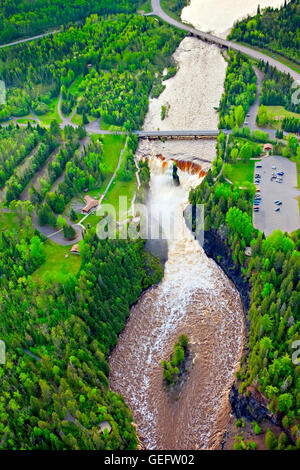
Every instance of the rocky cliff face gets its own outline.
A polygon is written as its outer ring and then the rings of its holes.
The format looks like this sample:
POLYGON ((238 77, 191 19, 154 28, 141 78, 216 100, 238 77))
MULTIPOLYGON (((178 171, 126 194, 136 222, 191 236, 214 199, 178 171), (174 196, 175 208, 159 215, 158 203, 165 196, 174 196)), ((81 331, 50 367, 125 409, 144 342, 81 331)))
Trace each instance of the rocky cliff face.
MULTIPOLYGON (((250 306, 250 286, 248 282, 243 276, 239 267, 236 267, 233 262, 230 248, 226 243, 226 236, 221 231, 213 230, 205 232, 204 239, 204 249, 208 257, 213 258, 235 285, 240 295, 243 305, 246 327, 246 336, 248 336, 249 330, 249 323, 247 313, 250 306)), ((255 421, 259 423, 267 421, 273 424, 278 424, 276 416, 271 413, 268 409, 266 400, 262 396, 258 396, 254 391, 247 396, 239 394, 236 384, 233 385, 229 394, 229 399, 233 415, 238 419, 244 418, 249 421, 255 421)), ((246 340, 244 350, 244 356, 249 353, 246 340)))
POLYGON ((266 420, 273 424, 277 424, 277 419, 275 415, 270 412, 266 406, 265 406, 257 399, 251 394, 248 396, 240 395, 234 383, 229 394, 229 399, 233 414, 237 419, 241 418, 245 418, 249 421, 256 421, 258 424, 266 420))
POLYGON ((250 287, 248 282, 242 275, 240 268, 233 263, 230 247, 226 243, 226 237, 219 231, 212 229, 210 231, 206 231, 204 235, 204 243, 203 248, 207 255, 213 259, 219 265, 234 284, 239 292, 243 304, 244 314, 245 314, 246 330, 249 331, 249 324, 247 316, 247 313, 250 306, 250 287))

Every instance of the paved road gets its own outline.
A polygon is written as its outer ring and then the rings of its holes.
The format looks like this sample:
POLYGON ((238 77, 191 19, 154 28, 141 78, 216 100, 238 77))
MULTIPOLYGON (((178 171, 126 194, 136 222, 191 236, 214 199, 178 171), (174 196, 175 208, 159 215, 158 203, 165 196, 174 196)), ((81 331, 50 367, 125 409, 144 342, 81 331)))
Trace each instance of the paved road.
POLYGON ((62 95, 60 91, 59 97, 58 106, 57 108, 59 116, 61 120, 60 128, 63 129, 67 126, 69 125, 73 127, 73 128, 77 128, 79 126, 74 123, 73 124, 72 119, 76 112, 76 106, 75 108, 69 117, 65 117, 62 112, 61 108, 62 100, 62 95))
POLYGON ((254 104, 250 106, 248 113, 251 116, 246 116, 244 124, 243 128, 244 127, 249 127, 251 131, 261 129, 257 127, 256 120, 256 118, 259 106, 259 99, 261 88, 262 82, 264 75, 264 73, 260 70, 258 68, 254 67, 255 72, 257 79, 257 84, 256 82, 257 90, 254 104))
POLYGON ((299 228, 300 222, 299 210, 297 196, 300 196, 300 192, 297 188, 297 176, 296 163, 292 162, 286 158, 278 156, 265 157, 261 162, 262 168, 254 171, 262 175, 260 186, 262 201, 260 207, 260 212, 253 214, 253 223, 254 227, 264 232, 266 236, 270 235, 273 231, 279 229, 283 232, 288 232, 290 233, 299 228), (281 170, 284 172, 283 183, 278 183, 270 180, 273 171, 276 172, 281 170), (282 205, 278 206, 274 204, 275 199, 282 201, 282 205), (280 212, 275 212, 275 207, 280 207, 280 212), (272 170, 272 166, 276 166, 276 170, 272 170))
POLYGON ((217 45, 239 51, 255 59, 260 60, 267 62, 278 70, 285 73, 289 73, 295 80, 300 80, 300 73, 297 72, 273 58, 252 49, 248 47, 223 39, 217 37, 208 33, 205 33, 189 26, 181 23, 172 18, 164 12, 162 8, 159 0, 151 0, 152 10, 153 14, 157 16, 164 21, 180 29, 188 32, 202 39, 202 40, 217 44, 217 45))
MULTIPOLYGON (((223 47, 230 48, 237 50, 245 54, 258 60, 264 60, 281 72, 288 73, 296 80, 300 80, 300 73, 297 72, 273 58, 247 47, 215 36, 198 30, 175 20, 165 13, 162 8, 159 0, 151 0, 152 13, 164 21, 182 30, 195 35, 205 41, 211 42, 223 47)), ((4 48, 35 40, 60 32, 60 30, 54 30, 49 32, 28 38, 1 45, 0 48, 4 48)))
POLYGON ((1 45, 0 44, 0 49, 2 48, 14 46, 19 44, 35 40, 60 32, 60 30, 55 30, 35 36, 28 38, 22 39, 9 43, 1 45))

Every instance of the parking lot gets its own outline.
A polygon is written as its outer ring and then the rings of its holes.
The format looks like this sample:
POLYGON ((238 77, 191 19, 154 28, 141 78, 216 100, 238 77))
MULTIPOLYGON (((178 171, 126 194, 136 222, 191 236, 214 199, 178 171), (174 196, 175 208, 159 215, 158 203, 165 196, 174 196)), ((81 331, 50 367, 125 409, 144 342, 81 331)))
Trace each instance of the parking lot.
POLYGON ((297 172, 296 163, 292 162, 286 158, 278 156, 264 157, 261 162, 257 162, 254 174, 261 174, 260 182, 256 187, 260 188, 261 200, 259 207, 259 212, 253 212, 253 221, 254 227, 265 233, 266 237, 275 230, 279 229, 283 232, 292 232, 300 227, 300 221, 298 201, 297 196, 300 196, 300 192, 297 188, 297 172), (281 171, 284 172, 281 184, 274 179, 271 181, 272 172, 276 174, 281 171), (275 200, 281 201, 282 205, 276 205, 275 200), (279 212, 275 212, 276 208, 280 208, 279 212), (257 168, 257 165, 262 165, 262 168, 257 168), (276 170, 271 168, 276 166, 276 170))

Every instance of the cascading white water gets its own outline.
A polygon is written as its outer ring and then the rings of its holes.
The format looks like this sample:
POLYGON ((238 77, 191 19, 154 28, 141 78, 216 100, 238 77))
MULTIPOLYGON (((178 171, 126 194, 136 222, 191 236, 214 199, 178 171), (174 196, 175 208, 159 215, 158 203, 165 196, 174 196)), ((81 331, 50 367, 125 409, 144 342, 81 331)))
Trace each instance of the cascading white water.
MULTIPOLYGON (((168 234, 168 258, 165 264, 164 278, 160 284, 149 289, 132 308, 129 320, 110 359, 110 385, 116 391, 122 393, 133 413, 137 424, 139 437, 149 449, 181 449, 218 448, 229 418, 228 391, 234 379, 234 373, 238 365, 244 340, 244 320, 241 300, 235 287, 213 260, 207 258, 206 254, 185 225, 183 212, 188 200, 189 189, 200 183, 199 177, 178 170, 181 186, 170 185, 170 176, 166 171, 166 163, 171 159, 187 162, 186 169, 192 164, 200 165, 206 171, 215 157, 215 141, 184 141, 140 142, 137 157, 148 157, 151 169, 151 189, 147 204, 156 206, 156 218, 160 221, 164 234, 168 234), (193 365, 176 397, 164 389, 161 360, 169 358, 178 336, 184 332, 190 339, 193 365), (172 219, 173 231, 168 230, 172 219), (159 155, 165 159, 155 157, 159 155)), ((151 100, 144 128, 150 130, 216 129, 218 122, 217 108, 223 91, 226 64, 217 47, 202 42, 188 36, 181 43, 174 55, 179 67, 178 73, 166 82, 166 88, 159 98, 151 100), (161 121, 161 108, 168 105, 169 112, 165 119, 161 121)), ((252 10, 255 0, 247 0, 248 4, 252 10)), ((236 0, 225 0, 225 4, 233 5, 236 0)), ((224 7, 221 13, 226 20, 227 11, 224 7)), ((201 12, 198 8, 198 17, 201 21, 201 12)), ((194 15, 195 24, 198 18, 194 15)))
POLYGON ((148 449, 186 449, 207 447, 218 441, 218 435, 228 415, 226 394, 233 380, 234 371, 240 356, 243 339, 243 318, 241 302, 235 288, 213 261, 207 258, 203 250, 185 225, 183 211, 188 201, 188 189, 200 183, 199 178, 178 170, 181 186, 170 185, 168 172, 159 159, 152 157, 150 161, 151 175, 151 187, 148 204, 157 209, 156 217, 160 220, 164 234, 169 233, 170 219, 174 229, 168 242, 168 259, 165 266, 164 280, 157 286, 149 289, 132 309, 130 318, 110 359, 111 374, 110 383, 114 390, 123 394, 134 414, 140 437, 148 449), (163 386, 161 360, 168 358, 180 333, 186 333, 190 339, 194 356, 194 364, 179 399, 171 401, 163 386))

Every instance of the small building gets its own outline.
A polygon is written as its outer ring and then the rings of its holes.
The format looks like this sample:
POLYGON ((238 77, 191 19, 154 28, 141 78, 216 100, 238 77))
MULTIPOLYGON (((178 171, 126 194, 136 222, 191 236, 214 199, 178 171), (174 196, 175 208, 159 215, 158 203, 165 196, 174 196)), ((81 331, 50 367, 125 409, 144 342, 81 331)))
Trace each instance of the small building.
POLYGON ((100 423, 99 430, 100 433, 103 433, 105 429, 107 429, 109 434, 111 432, 112 428, 109 422, 108 421, 104 421, 100 423))
POLYGON ((247 247, 246 247, 245 251, 245 255, 249 257, 251 257, 251 252, 252 254, 251 249, 251 247, 249 246, 247 247))
POLYGON ((80 255, 79 244, 74 244, 76 245, 73 245, 70 251, 73 254, 80 255))
POLYGON ((98 206, 99 202, 99 201, 94 199, 89 196, 85 196, 84 199, 86 203, 86 205, 82 210, 82 212, 87 214, 88 213, 94 208, 98 206))
POLYGON ((264 152, 268 153, 269 155, 269 151, 270 153, 273 149, 273 145, 269 143, 268 143, 266 144, 265 144, 263 148, 264 152))

